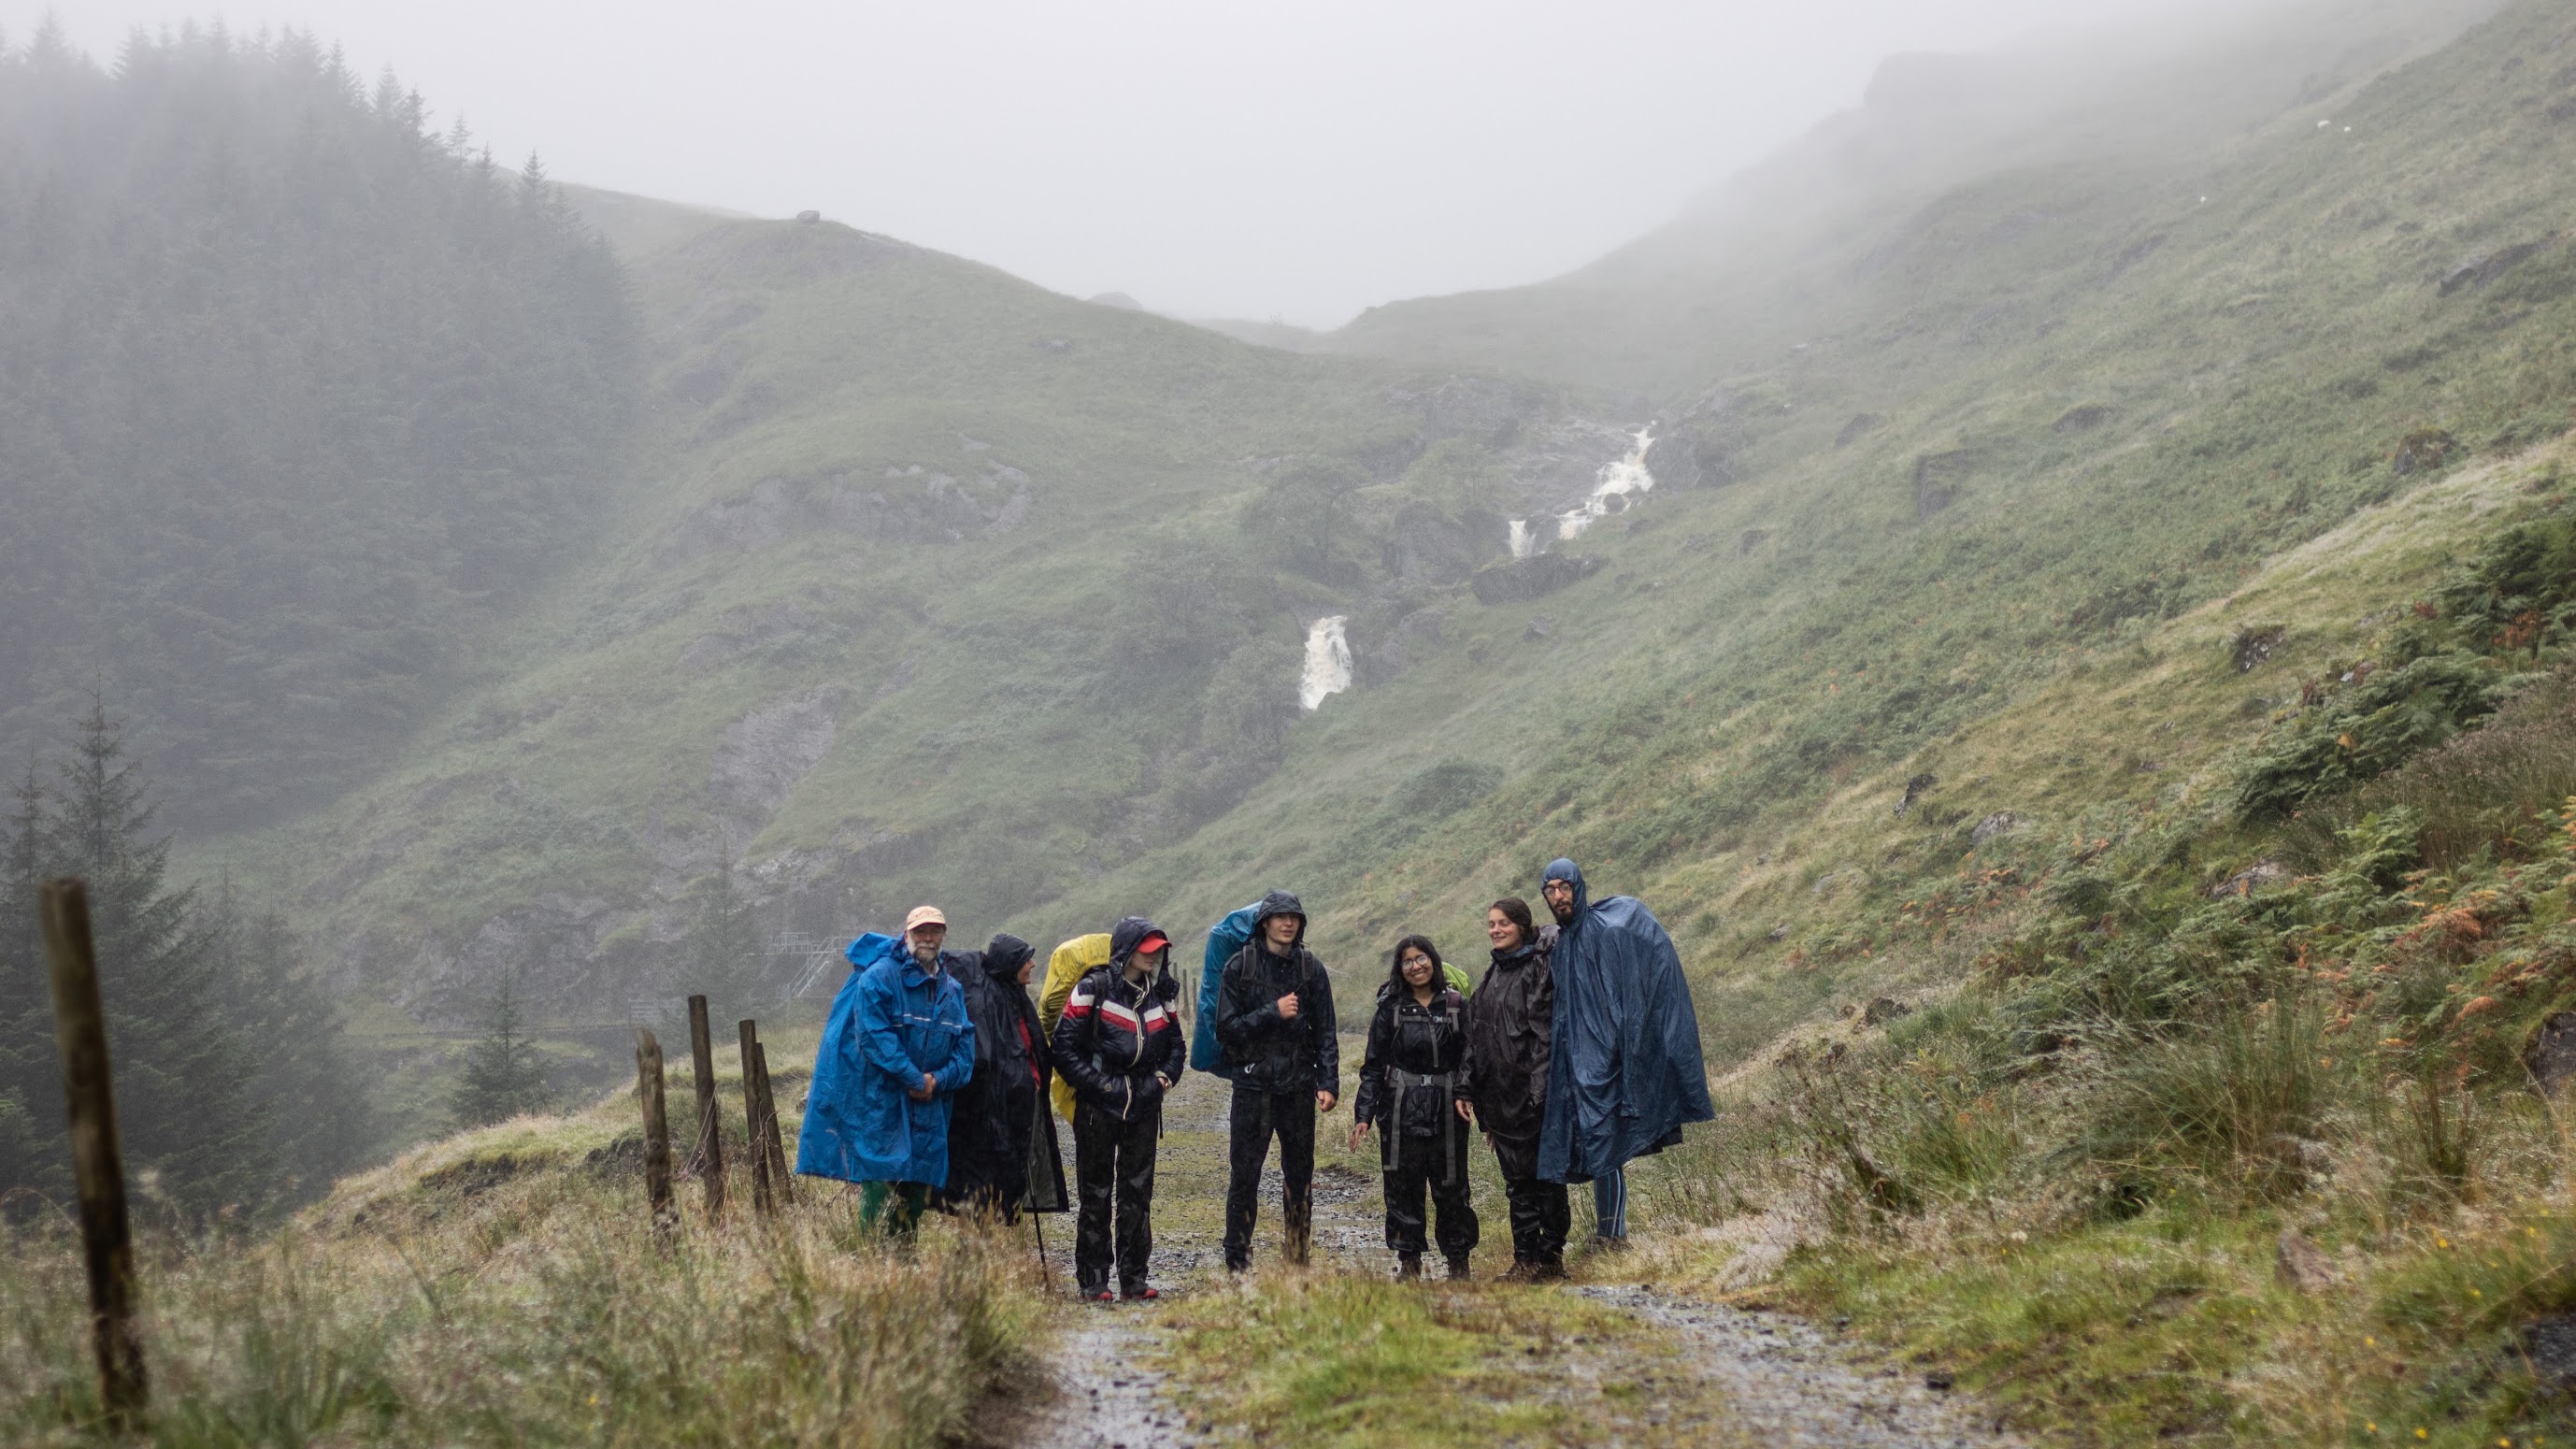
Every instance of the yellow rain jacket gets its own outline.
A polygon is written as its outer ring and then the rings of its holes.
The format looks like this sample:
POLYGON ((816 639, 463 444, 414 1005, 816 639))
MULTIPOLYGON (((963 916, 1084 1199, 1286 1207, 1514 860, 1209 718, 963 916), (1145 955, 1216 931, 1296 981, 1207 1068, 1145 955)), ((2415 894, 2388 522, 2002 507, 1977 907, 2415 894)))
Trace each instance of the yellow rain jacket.
MULTIPOLYGON (((1041 1030, 1050 1037, 1068 999, 1084 975, 1111 962, 1111 934, 1103 932, 1076 937, 1057 946, 1051 954, 1039 1004, 1039 1018, 1041 1030)), ((1053 1076, 1052 1099, 1058 1115, 1069 1122, 1076 1104, 1071 1086, 1060 1071, 1053 1076)))

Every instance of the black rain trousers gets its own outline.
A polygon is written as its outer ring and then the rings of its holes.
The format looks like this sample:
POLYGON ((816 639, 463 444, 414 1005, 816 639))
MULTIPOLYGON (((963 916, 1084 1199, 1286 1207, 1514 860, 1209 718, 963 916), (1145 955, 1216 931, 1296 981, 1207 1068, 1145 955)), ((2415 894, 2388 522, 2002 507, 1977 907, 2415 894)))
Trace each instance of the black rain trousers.
POLYGON ((1406 1136, 1399 1130, 1381 1137, 1386 1244, 1399 1255, 1419 1255, 1426 1251, 1425 1191, 1436 1211, 1436 1239, 1443 1258, 1465 1260, 1480 1241, 1480 1224, 1472 1204, 1472 1180, 1468 1171, 1468 1124, 1451 1114, 1440 1135, 1428 1137, 1406 1136))
POLYGON ((1566 1185, 1537 1177, 1536 1162, 1538 1146, 1536 1134, 1520 1139, 1489 1132, 1488 1138, 1504 1178, 1516 1263, 1553 1264, 1561 1260, 1570 1227, 1570 1207, 1566 1185))
POLYGON ((1311 1235, 1311 1189, 1317 1104, 1314 1088, 1272 1092, 1238 1083, 1233 1092, 1230 1119, 1230 1165, 1224 1244, 1227 1267, 1238 1270, 1249 1268, 1260 1184, 1272 1137, 1278 1140, 1283 1187, 1284 1258, 1293 1263, 1306 1263, 1311 1235))
POLYGON ((1076 1105, 1074 1120, 1079 1206, 1075 1251, 1077 1283, 1087 1297, 1107 1289, 1114 1263, 1121 1292, 1133 1294, 1146 1286, 1152 1242, 1150 1218, 1161 1116, 1159 1103, 1128 1121, 1084 1101, 1076 1105))

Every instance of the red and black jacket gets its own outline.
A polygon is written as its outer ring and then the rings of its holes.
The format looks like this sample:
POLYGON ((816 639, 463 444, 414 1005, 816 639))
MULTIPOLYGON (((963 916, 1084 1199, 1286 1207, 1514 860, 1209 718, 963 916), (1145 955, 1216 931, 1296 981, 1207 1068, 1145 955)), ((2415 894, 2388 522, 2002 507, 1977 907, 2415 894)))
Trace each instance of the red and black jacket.
POLYGON ((1178 986, 1167 968, 1141 983, 1128 980, 1126 967, 1138 943, 1158 931, 1148 921, 1129 916, 1112 928, 1112 962, 1085 975, 1072 991, 1049 1042, 1056 1069, 1071 1086, 1078 1101, 1129 1121, 1157 1109, 1167 1082, 1177 1082, 1185 1071, 1187 1041, 1171 1008, 1178 986))

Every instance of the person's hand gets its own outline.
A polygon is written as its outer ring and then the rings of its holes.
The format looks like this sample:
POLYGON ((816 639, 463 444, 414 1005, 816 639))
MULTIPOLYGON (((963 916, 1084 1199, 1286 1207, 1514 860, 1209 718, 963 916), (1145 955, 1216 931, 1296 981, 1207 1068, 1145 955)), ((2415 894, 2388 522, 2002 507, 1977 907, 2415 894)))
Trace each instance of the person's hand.
POLYGON ((908 1096, 914 1101, 928 1101, 935 1095, 936 1084, 935 1074, 924 1073, 920 1085, 908 1091, 908 1096))
POLYGON ((1293 992, 1278 998, 1276 1005, 1278 1013, 1283 1020, 1296 1020, 1299 1014, 1300 1004, 1297 994, 1293 992))
POLYGON ((1319 1112, 1328 1113, 1333 1111, 1338 1099, 1335 1092, 1328 1090, 1318 1090, 1317 1095, 1317 1105, 1319 1112))
POLYGON ((1472 1103, 1462 1098, 1453 1101, 1458 1115, 1462 1121, 1473 1121, 1472 1103))
POLYGON ((1356 1150, 1369 1130, 1370 1124, 1364 1121, 1355 1121, 1349 1134, 1348 1143, 1348 1150, 1356 1150))

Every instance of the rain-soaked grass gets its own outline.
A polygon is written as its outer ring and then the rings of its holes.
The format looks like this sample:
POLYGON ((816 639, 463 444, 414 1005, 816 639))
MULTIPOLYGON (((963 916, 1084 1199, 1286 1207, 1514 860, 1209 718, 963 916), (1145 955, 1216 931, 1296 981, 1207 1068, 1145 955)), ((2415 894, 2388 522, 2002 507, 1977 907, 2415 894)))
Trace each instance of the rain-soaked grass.
MULTIPOLYGON (((911 1253, 857 1238, 851 1198, 807 1182, 798 1204, 764 1225, 742 1204, 721 1228, 705 1223, 691 1182, 677 1238, 664 1249, 647 1227, 628 1101, 619 1098, 569 1120, 526 1119, 456 1140, 351 1182, 284 1232, 262 1241, 147 1231, 141 1265, 151 1402, 147 1442, 166 1446, 750 1444, 866 1449, 943 1443, 1039 1332, 1042 1312, 1021 1245, 935 1223, 911 1253)), ((35 1447, 105 1442, 85 1332, 86 1289, 76 1237, 50 1218, 0 1240, 0 1441, 35 1447)))

